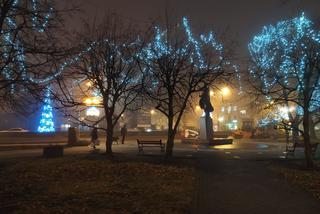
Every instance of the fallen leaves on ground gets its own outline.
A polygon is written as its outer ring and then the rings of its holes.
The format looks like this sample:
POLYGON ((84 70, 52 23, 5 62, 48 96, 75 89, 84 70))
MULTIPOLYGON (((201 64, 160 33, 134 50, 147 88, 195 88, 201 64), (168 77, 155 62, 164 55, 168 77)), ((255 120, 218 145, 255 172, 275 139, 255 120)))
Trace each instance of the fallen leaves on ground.
MULTIPOLYGON (((286 165, 272 165, 271 169, 277 172, 287 180, 294 185, 301 187, 307 191, 312 193, 313 196, 320 200, 320 171, 318 170, 307 170, 302 168, 296 167, 297 168, 288 167, 284 166, 286 165)), ((301 163, 297 161, 297 165, 301 165, 301 163)), ((320 164, 320 161, 315 163, 320 164)))
POLYGON ((22 213, 184 213, 188 212, 191 204, 194 181, 194 173, 192 168, 169 165, 154 164, 142 162, 114 162, 104 159, 64 158, 55 159, 43 159, 28 161, 21 161, 10 164, 2 168, 0 176, 0 193, 1 203, 0 210, 4 211, 22 213))

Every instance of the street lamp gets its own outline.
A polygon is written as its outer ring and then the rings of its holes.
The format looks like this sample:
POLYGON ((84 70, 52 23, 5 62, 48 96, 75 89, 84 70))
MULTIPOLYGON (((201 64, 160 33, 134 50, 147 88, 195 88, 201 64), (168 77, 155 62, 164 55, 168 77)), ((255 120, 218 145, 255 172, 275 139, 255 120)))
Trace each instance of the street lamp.
POLYGON ((223 89, 222 87, 221 94, 224 96, 228 96, 230 93, 230 89, 228 87, 224 87, 223 89))
MULTIPOLYGON (((222 88, 220 92, 221 94, 222 104, 223 108, 225 108, 224 104, 224 100, 225 96, 229 96, 231 93, 231 91, 229 87, 226 86, 222 88)), ((225 123, 225 118, 222 116, 221 115, 218 119, 218 128, 222 128, 220 127, 221 123, 224 124, 225 124, 224 121, 225 123)), ((221 112, 223 112, 222 110, 221 108, 221 112)))
POLYGON ((91 98, 88 98, 84 99, 84 104, 87 106, 91 106, 92 105, 92 101, 91 98))
POLYGON ((89 80, 86 84, 87 87, 91 87, 92 86, 92 82, 90 81, 89 80))
POLYGON ((99 99, 95 97, 93 98, 92 99, 92 103, 95 105, 99 105, 100 103, 99 99))
POLYGON ((99 97, 87 97, 89 98, 85 98, 83 101, 83 103, 87 106, 99 106, 101 103, 101 101, 99 97))
POLYGON ((221 89, 222 103, 224 103, 224 99, 226 95, 227 96, 230 95, 231 91, 226 85, 225 87, 224 87, 221 89))

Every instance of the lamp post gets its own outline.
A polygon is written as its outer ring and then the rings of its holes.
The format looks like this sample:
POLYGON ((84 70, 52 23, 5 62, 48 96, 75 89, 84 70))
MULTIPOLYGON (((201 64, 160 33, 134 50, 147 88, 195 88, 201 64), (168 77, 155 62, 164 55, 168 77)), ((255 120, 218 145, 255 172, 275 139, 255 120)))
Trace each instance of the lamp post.
MULTIPOLYGON (((225 100, 223 99, 231 93, 229 88, 226 86, 225 86, 220 90, 222 105, 220 109, 221 113, 222 111, 222 107, 224 108, 224 112, 225 112, 227 108, 224 106, 224 102, 225 100)), ((225 123, 224 113, 221 114, 223 115, 219 115, 218 118, 218 129, 222 130, 222 127, 219 127, 225 123)))
POLYGON ((224 97, 229 95, 231 92, 231 90, 226 86, 222 88, 221 91, 222 99, 222 103, 224 103, 224 97))
POLYGON ((94 106, 97 107, 101 106, 101 98, 97 97, 88 97, 83 100, 83 104, 88 107, 90 106, 94 106))
POLYGON ((224 121, 224 117, 222 116, 220 117, 218 117, 218 130, 220 127, 220 123, 223 123, 224 121))

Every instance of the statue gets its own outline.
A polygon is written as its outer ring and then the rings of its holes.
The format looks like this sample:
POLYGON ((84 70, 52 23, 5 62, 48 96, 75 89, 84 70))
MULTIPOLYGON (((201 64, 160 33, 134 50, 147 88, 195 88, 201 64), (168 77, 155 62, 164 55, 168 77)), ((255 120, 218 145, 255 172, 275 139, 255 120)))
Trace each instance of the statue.
POLYGON ((209 90, 208 86, 205 86, 201 95, 200 96, 199 106, 203 109, 205 113, 204 118, 203 115, 200 119, 200 139, 202 140, 206 140, 210 143, 214 142, 213 141, 213 125, 212 120, 210 116, 210 113, 214 111, 214 109, 210 101, 210 97, 209 90))
POLYGON ((203 91, 202 95, 200 95, 200 99, 199 104, 201 108, 202 109, 203 109, 205 113, 209 113, 209 114, 214 111, 214 109, 212 105, 211 105, 209 92, 209 88, 206 86, 203 91))

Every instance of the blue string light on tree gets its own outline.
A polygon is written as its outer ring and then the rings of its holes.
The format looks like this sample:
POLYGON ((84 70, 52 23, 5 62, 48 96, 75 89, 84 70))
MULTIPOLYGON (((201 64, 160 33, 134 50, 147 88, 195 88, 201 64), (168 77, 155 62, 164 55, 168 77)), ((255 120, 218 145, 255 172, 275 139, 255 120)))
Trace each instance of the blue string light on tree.
MULTIPOLYGON (((242 88, 240 83, 241 79, 240 72, 237 66, 232 63, 225 58, 222 44, 218 42, 213 32, 209 32, 208 34, 202 34, 198 35, 194 34, 189 23, 189 21, 185 16, 182 20, 182 24, 177 26, 185 36, 185 41, 179 41, 182 43, 177 46, 175 44, 171 44, 168 38, 172 35, 168 35, 168 29, 161 30, 157 25, 154 31, 154 35, 152 39, 146 46, 137 56, 141 58, 146 60, 149 65, 146 67, 152 67, 152 63, 156 60, 166 57, 175 57, 179 56, 181 58, 188 56, 191 64, 195 66, 196 70, 200 73, 204 71, 210 70, 212 72, 219 72, 222 66, 228 67, 237 74, 237 77, 239 81, 239 89, 241 92, 242 88), (212 53, 208 54, 206 53, 209 49, 212 53)), ((146 69, 147 75, 153 72, 148 69, 146 69)))
POLYGON ((309 113, 320 108, 320 104, 318 100, 320 91, 319 86, 320 79, 316 71, 311 72, 312 77, 310 82, 306 83, 306 78, 309 74, 310 70, 310 60, 315 62, 320 60, 320 31, 314 29, 314 25, 312 21, 306 17, 303 12, 300 16, 289 20, 279 22, 274 26, 271 25, 264 27, 261 33, 254 37, 248 46, 253 63, 250 69, 251 78, 259 83, 261 79, 263 87, 267 100, 279 99, 279 93, 276 93, 280 86, 282 95, 281 99, 285 99, 285 96, 290 96, 290 100, 295 99, 296 103, 298 111, 301 113, 302 103, 301 99, 310 100, 310 106, 309 113), (311 99, 304 96, 305 87, 312 92, 311 99))
MULTIPOLYGON (((0 41, 2 49, 0 58, 4 65, 1 70, 1 75, 9 84, 12 80, 11 87, 11 92, 14 93, 15 87, 14 83, 17 78, 21 78, 23 81, 27 80, 27 76, 25 68, 26 61, 24 48, 23 43, 23 39, 19 33, 18 34, 20 26, 19 22, 21 22, 20 15, 20 8, 29 7, 24 1, 20 0, 15 0, 11 2, 9 6, 10 10, 4 18, 4 25, 3 25, 0 37, 0 41), (18 65, 18 68, 15 66, 18 65)), ((53 8, 50 6, 52 1, 45 1, 45 4, 43 4, 44 0, 30 0, 31 13, 31 23, 34 30, 41 33, 44 32, 47 27, 50 18, 53 12, 53 8), (38 5, 47 5, 48 7, 46 13, 43 8, 39 9, 38 5)))

